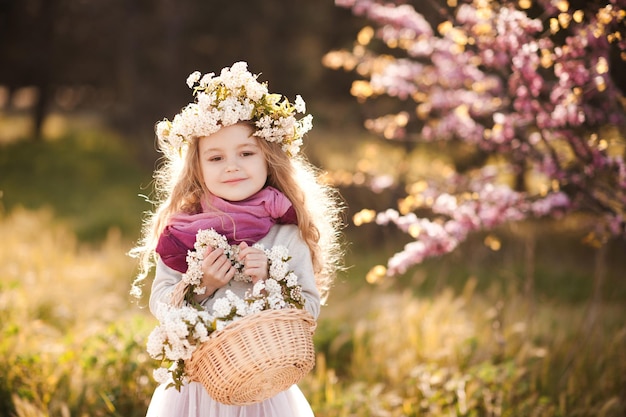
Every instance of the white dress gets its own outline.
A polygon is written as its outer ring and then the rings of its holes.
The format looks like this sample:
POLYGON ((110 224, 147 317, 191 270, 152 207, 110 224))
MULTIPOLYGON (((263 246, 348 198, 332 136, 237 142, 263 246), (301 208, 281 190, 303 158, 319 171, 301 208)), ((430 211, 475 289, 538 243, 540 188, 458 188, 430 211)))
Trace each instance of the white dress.
MULTIPOLYGON (((259 403, 243 406, 227 405, 217 402, 211 397, 200 383, 191 382, 182 386, 179 391, 172 387, 166 389, 167 383, 161 385, 156 388, 147 412, 147 417, 313 417, 312 409, 299 388, 295 385, 271 398, 259 403)), ((289 266, 298 277, 306 303, 305 307, 316 319, 319 313, 320 299, 316 287, 311 258, 308 247, 301 238, 296 225, 274 225, 266 236, 258 242, 268 248, 278 245, 287 246, 290 255, 289 266)), ((173 287, 181 280, 181 274, 159 261, 150 296, 150 308, 154 315, 160 302, 167 302, 173 287)), ((203 303, 205 308, 210 311, 214 300, 220 298, 227 289, 242 297, 251 284, 231 281, 231 284, 220 289, 209 299, 203 303)))
POLYGON ((180 392, 172 387, 166 389, 164 385, 160 385, 155 391, 147 413, 148 417, 266 417, 313 417, 314 415, 306 399, 299 388, 295 385, 271 398, 260 403, 243 406, 228 405, 222 404, 212 399, 200 383, 193 382, 187 385, 182 386, 180 392))

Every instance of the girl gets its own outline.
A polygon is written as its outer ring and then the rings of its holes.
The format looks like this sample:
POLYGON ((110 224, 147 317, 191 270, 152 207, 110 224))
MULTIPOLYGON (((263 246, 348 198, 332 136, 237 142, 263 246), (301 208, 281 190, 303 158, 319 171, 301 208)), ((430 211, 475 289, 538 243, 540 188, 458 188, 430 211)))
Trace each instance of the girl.
MULTIPOLYGON (((335 191, 317 181, 316 170, 298 152, 304 135, 311 127, 311 115, 297 119, 296 114, 305 112, 304 101, 298 96, 293 104, 278 94, 268 94, 267 87, 248 72, 246 63, 240 62, 222 70, 218 77, 211 73, 201 78, 197 71, 186 80, 197 98, 171 120, 157 123, 156 131, 160 150, 165 154, 164 164, 154 173, 157 196, 156 208, 144 225, 142 243, 131 252, 140 257, 141 271, 132 287, 136 296, 141 294, 140 284, 155 262, 156 270, 149 301, 151 311, 155 314, 158 304, 168 302, 173 291, 183 284, 181 278, 186 269, 187 250, 193 250, 197 230, 212 228, 227 238, 230 244, 239 246, 239 259, 249 280, 237 279, 236 271, 221 249, 209 249, 202 262, 202 284, 205 293, 194 295, 196 301, 210 312, 214 302, 229 290, 241 297, 259 280, 267 279, 268 259, 263 251, 251 245, 260 243, 267 249, 279 244, 289 249, 289 267, 297 275, 307 311, 316 317, 339 265, 341 253, 338 238, 340 208, 335 191)), ((200 383, 192 382, 183 385, 180 390, 169 388, 166 380, 156 389, 148 411, 148 417, 282 417, 313 416, 310 407, 299 389, 295 386, 263 402, 244 406, 224 405, 212 399, 200 383)))

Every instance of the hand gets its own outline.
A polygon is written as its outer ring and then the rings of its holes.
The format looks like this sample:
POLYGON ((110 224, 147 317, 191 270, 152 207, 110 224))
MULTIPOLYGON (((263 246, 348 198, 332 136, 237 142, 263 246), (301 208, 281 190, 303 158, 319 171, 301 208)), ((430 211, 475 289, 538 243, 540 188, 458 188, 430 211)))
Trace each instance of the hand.
POLYGON ((235 274, 235 269, 228 258, 227 258, 222 249, 216 249, 209 247, 202 262, 201 268, 203 273, 202 284, 206 289, 205 293, 196 298, 201 300, 206 298, 214 293, 218 289, 228 284, 235 274))
POLYGON ((248 246, 248 244, 244 242, 239 244, 239 258, 244 266, 243 273, 251 277, 253 284, 261 280, 265 280, 268 276, 268 258, 263 250, 248 246))

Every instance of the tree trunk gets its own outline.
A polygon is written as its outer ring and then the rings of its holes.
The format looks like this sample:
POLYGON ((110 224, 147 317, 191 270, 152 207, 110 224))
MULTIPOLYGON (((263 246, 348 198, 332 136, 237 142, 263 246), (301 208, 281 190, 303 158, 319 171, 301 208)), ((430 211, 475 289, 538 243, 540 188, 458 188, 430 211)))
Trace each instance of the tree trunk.
POLYGON ((37 23, 34 28, 39 38, 37 43, 39 47, 35 54, 34 62, 34 73, 36 77, 36 85, 38 89, 38 100, 33 113, 34 138, 40 141, 43 137, 43 127, 49 108, 51 93, 50 79, 54 79, 54 75, 50 73, 54 71, 53 55, 54 43, 54 31, 55 13, 57 6, 57 0, 42 0, 37 18, 37 23))

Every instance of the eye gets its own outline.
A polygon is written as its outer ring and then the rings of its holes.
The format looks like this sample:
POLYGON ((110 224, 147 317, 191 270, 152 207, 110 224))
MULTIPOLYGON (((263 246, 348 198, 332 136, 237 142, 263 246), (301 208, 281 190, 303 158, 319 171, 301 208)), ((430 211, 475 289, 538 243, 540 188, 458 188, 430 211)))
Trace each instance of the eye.
POLYGON ((218 162, 222 160, 222 157, 220 156, 212 156, 208 158, 208 161, 211 162, 218 162))
POLYGON ((245 157, 250 156, 256 155, 254 151, 244 151, 240 154, 245 157))

